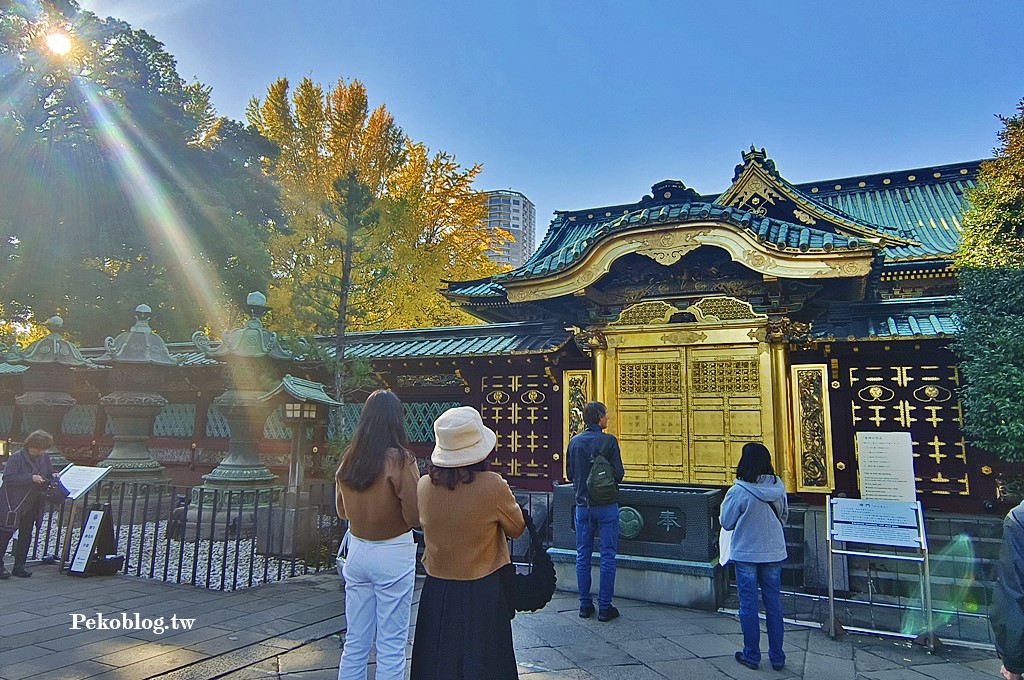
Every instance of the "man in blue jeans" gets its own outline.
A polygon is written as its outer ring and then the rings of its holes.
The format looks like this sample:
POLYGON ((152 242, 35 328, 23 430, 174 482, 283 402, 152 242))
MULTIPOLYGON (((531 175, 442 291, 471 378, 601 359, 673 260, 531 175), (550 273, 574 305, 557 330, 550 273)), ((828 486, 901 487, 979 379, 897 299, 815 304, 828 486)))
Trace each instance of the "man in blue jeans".
POLYGON ((600 555, 600 575, 597 612, 599 621, 606 622, 618 617, 620 612, 612 605, 615 576, 615 562, 619 525, 619 504, 592 505, 587 488, 587 480, 594 457, 600 453, 608 460, 613 469, 616 481, 620 484, 625 474, 616 437, 603 432, 609 422, 605 404, 593 401, 586 404, 583 411, 585 430, 571 438, 567 450, 567 476, 573 483, 575 494, 575 525, 577 548, 576 567, 580 605, 579 616, 588 619, 595 611, 591 594, 591 561, 595 531, 598 535, 600 555))

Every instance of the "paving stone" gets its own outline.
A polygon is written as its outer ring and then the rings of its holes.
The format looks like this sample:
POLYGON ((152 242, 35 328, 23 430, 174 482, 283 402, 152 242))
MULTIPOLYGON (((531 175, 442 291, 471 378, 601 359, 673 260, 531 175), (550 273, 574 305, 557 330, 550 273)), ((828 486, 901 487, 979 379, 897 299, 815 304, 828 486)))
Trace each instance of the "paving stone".
POLYGON ((609 666, 639 663, 621 649, 609 644, 600 645, 584 644, 558 647, 557 650, 567 658, 576 666, 595 673, 595 669, 609 666))
POLYGON ((516 649, 516 659, 520 669, 520 673, 527 672, 534 673, 546 671, 558 671, 574 668, 574 663, 559 650, 551 647, 535 647, 527 649, 516 649))
POLYGON ((638 640, 632 640, 612 641, 615 645, 640 662, 648 665, 660 661, 669 661, 694 658, 695 654, 681 646, 663 637, 638 640))
POLYGON ((870 680, 929 680, 929 676, 916 672, 909 668, 898 668, 888 670, 876 671, 862 674, 858 677, 870 680))
POLYGON ((938 663, 915 665, 911 666, 912 670, 939 680, 990 680, 994 676, 987 675, 966 666, 955 663, 943 662, 938 663))
POLYGON ((566 669, 568 670, 534 673, 524 673, 521 669, 518 675, 519 680, 598 680, 599 676, 594 675, 582 669, 566 669))
POLYGON ((316 670, 333 669, 336 676, 340 659, 340 649, 326 649, 312 645, 306 645, 277 657, 281 673, 295 673, 316 670))
POLYGON ((808 636, 807 650, 809 654, 822 655, 843 659, 853 659, 853 646, 848 636, 841 636, 834 640, 829 637, 824 631, 817 631, 808 636))
POLYGON ((549 646, 542 638, 535 633, 523 627, 517 626, 513 626, 512 630, 514 647, 516 649, 529 649, 535 647, 540 647, 549 646))
POLYGON ((724 673, 708 660, 699 658, 669 662, 665 661, 650 664, 651 668, 670 680, 728 680, 729 676, 724 673))
POLYGON ((262 642, 268 637, 265 633, 243 630, 241 631, 233 631, 223 635, 209 639, 192 643, 187 648, 204 656, 214 656, 262 642))
POLYGON ((602 680, 664 680, 664 676, 656 671, 642 664, 634 665, 615 665, 591 668, 589 670, 598 678, 602 680))
POLYGON ((802 676, 806 678, 827 678, 831 680, 855 680, 857 672, 852 656, 852 651, 849 659, 818 653, 809 648, 805 655, 802 676))
POLYGON ((703 658, 722 656, 728 656, 732 657, 737 649, 735 643, 719 635, 711 634, 702 634, 687 636, 674 636, 669 639, 674 643, 688 650, 698 657, 703 658))
POLYGON ((869 650, 863 649, 854 649, 854 662, 857 672, 861 673, 892 669, 902 667, 903 664, 896 662, 889 658, 876 654, 869 650))

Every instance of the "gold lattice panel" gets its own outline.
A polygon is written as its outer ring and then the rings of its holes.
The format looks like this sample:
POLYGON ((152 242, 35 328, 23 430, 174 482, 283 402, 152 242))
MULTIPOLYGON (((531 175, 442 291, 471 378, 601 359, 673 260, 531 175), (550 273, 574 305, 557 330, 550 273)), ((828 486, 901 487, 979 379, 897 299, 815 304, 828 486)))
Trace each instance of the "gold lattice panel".
POLYGON ((682 386, 680 363, 656 362, 631 362, 620 364, 618 373, 619 377, 619 393, 624 394, 678 394, 682 386))
POLYGON ((550 439, 552 406, 561 396, 548 377, 540 375, 521 375, 501 376, 482 377, 482 402, 481 412, 485 423, 497 433, 496 451, 491 460, 491 469, 507 477, 548 478, 551 452, 550 439))
POLYGON ((733 361, 694 361, 691 366, 691 383, 694 392, 699 393, 728 394, 756 392, 760 391, 759 366, 757 360, 735 360, 733 361))
POLYGON ((767 359, 753 346, 703 346, 698 347, 654 348, 616 352, 614 369, 619 388, 615 396, 615 433, 619 438, 628 480, 725 484, 732 480, 741 448, 747 441, 763 441, 770 431, 763 408, 766 398, 762 391, 770 388, 767 359))
POLYGON ((854 431, 911 431, 915 472, 918 494, 969 496, 967 446, 962 431, 962 408, 955 391, 959 384, 958 367, 945 364, 939 365, 912 365, 851 367, 848 374, 852 395, 851 406, 854 431))

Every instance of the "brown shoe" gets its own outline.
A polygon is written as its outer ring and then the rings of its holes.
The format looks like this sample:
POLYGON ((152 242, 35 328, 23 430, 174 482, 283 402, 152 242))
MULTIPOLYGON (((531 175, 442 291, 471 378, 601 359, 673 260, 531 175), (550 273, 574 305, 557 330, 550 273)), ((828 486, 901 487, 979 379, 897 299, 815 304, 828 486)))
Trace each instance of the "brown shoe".
POLYGON ((32 572, 29 571, 23 567, 15 566, 11 572, 11 575, 22 578, 27 578, 32 576, 32 572))

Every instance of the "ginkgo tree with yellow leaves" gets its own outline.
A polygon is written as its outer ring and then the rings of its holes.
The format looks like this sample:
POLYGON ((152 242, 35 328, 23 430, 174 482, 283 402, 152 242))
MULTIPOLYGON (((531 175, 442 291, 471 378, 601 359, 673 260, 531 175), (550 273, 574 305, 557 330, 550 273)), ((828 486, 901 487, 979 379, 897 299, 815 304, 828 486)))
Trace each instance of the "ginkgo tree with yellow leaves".
MULTIPOLYGON (((473 317, 450 306, 439 293, 443 281, 476 278, 494 274, 502 269, 487 257, 509 234, 489 230, 482 224, 486 214, 483 194, 472 186, 482 166, 463 167, 447 152, 432 152, 405 134, 383 104, 370 111, 365 87, 358 80, 340 81, 329 92, 306 77, 292 92, 286 78, 275 81, 263 99, 251 99, 247 111, 248 122, 277 147, 275 157, 265 159, 265 171, 278 182, 285 222, 273 226, 269 245, 273 275, 269 296, 280 324, 302 333, 336 334, 336 358, 343 360, 345 331, 473 323, 473 317)), ((336 394, 341 395, 340 377, 336 378, 336 394)))

